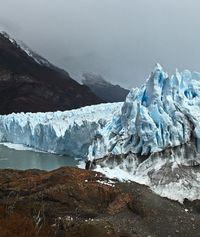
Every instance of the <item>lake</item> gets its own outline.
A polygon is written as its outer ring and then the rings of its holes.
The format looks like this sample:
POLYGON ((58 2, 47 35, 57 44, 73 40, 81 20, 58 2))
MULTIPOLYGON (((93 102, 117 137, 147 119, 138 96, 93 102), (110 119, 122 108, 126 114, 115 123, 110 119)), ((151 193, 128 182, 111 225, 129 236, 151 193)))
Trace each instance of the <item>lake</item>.
POLYGON ((21 170, 32 169, 38 169, 50 171, 64 166, 69 166, 73 167, 78 165, 78 161, 71 157, 58 155, 54 154, 46 153, 30 150, 16 150, 12 148, 9 148, 3 145, 0 145, 0 169, 17 169, 21 170))

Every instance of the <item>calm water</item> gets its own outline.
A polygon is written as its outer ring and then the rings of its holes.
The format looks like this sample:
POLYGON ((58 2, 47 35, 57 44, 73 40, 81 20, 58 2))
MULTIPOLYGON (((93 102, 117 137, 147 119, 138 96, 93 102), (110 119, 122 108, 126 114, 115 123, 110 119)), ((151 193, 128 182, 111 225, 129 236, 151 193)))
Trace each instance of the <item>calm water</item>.
POLYGON ((70 157, 66 156, 62 156, 51 154, 38 152, 27 150, 21 150, 21 151, 8 148, 3 145, 0 145, 0 169, 4 169, 7 168, 24 170, 27 169, 34 169, 51 170, 56 169, 63 166, 75 166, 79 163, 76 160, 70 157))

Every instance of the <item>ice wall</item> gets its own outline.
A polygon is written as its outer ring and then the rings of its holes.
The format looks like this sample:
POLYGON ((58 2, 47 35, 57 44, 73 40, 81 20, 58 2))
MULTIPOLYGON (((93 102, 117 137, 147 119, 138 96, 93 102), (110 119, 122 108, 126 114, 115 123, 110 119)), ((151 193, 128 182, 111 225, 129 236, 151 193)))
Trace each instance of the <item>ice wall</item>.
POLYGON ((180 73, 176 70, 176 74, 169 77, 167 73, 164 72, 161 66, 157 64, 154 70, 149 77, 144 85, 140 88, 132 89, 128 95, 124 104, 120 115, 114 117, 112 122, 102 129, 98 130, 100 135, 98 140, 94 140, 92 145, 89 149, 89 155, 90 159, 102 157, 110 153, 115 154, 126 154, 130 152, 135 154, 146 155, 164 150, 167 148, 176 146, 187 143, 193 135, 195 138, 198 151, 200 147, 200 73, 190 71, 186 70, 180 73))
POLYGON ((98 130, 104 127, 112 118, 115 113, 119 113, 123 103, 107 103, 109 104, 104 104, 89 106, 74 110, 62 112, 36 113, 22 113, 0 116, 0 142, 8 142, 26 145, 43 151, 52 152, 60 154, 65 154, 73 156, 83 157, 87 155, 89 146, 94 139, 98 130))

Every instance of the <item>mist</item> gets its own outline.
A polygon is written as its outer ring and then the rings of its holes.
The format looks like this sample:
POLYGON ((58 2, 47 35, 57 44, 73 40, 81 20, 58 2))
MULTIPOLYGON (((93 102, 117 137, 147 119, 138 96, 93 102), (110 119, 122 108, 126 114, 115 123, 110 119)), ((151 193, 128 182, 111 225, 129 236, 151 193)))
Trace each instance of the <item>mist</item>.
POLYGON ((59 0, 55 1, 43 0, 5 0, 7 1, 0 0, 0 29, 7 31, 11 36, 24 42, 38 53, 46 58, 53 63, 69 72, 74 79, 80 81, 82 73, 87 72, 92 72, 103 75, 109 81, 115 84, 119 84, 127 88, 141 86, 144 82, 153 68, 155 63, 158 62, 170 73, 174 72, 177 67, 180 70, 186 69, 200 71, 200 13, 199 15, 200 3, 198 0, 117 0, 59 0))

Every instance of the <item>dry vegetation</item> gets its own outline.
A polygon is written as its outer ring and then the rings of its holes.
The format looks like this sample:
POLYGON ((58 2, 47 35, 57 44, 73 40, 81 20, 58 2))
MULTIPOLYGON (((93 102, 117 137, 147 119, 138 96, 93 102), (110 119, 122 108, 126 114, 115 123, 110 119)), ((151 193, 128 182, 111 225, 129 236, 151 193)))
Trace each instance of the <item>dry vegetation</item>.
POLYGON ((54 236, 52 231, 50 231, 50 227, 46 224, 42 225, 43 226, 38 226, 34 219, 34 218, 14 210, 13 211, 9 213, 9 211, 6 206, 2 206, 0 209, 0 236, 3 237, 44 237, 48 236, 49 237, 54 236))

